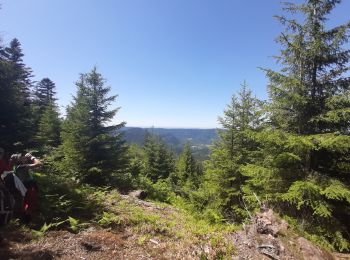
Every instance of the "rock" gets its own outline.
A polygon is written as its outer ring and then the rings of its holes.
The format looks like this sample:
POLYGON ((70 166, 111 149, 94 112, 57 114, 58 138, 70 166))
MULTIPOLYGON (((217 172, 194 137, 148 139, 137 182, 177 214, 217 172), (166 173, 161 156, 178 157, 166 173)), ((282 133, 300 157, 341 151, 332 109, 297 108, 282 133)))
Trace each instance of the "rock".
POLYGON ((257 232, 261 234, 270 234, 274 236, 275 237, 279 234, 285 234, 288 228, 288 224, 283 220, 280 220, 276 217, 271 209, 268 210, 257 214, 255 219, 257 232))
POLYGON ((331 254, 326 251, 319 248, 320 247, 315 246, 310 242, 304 238, 303 237, 299 237, 297 240, 297 243, 301 254, 304 258, 305 259, 311 260, 326 259, 324 260, 329 259, 329 260, 334 259, 331 254))
POLYGON ((334 259, 337 260, 349 260, 350 258, 350 254, 334 253, 333 252, 334 259))
POLYGON ((81 244, 87 251, 99 251, 101 248, 101 246, 97 244, 92 242, 82 241, 81 244))
POLYGON ((273 245, 261 245, 259 246, 258 247, 258 251, 262 254, 269 256, 270 258, 278 260, 279 258, 280 251, 279 248, 273 245))
POLYGON ((143 200, 148 196, 147 192, 143 190, 136 190, 131 192, 130 191, 129 196, 143 200))
POLYGON ((96 231, 96 228, 93 226, 91 226, 87 228, 86 231, 87 232, 92 232, 96 231))
POLYGON ((150 239, 149 241, 157 245, 159 245, 159 242, 158 241, 154 239, 150 239))
POLYGON ((207 254, 211 253, 210 252, 210 247, 207 245, 205 245, 203 249, 203 251, 207 254))
POLYGON ((284 220, 281 220, 281 222, 279 226, 278 234, 280 235, 284 235, 284 237, 287 233, 288 227, 289 227, 288 223, 284 220))

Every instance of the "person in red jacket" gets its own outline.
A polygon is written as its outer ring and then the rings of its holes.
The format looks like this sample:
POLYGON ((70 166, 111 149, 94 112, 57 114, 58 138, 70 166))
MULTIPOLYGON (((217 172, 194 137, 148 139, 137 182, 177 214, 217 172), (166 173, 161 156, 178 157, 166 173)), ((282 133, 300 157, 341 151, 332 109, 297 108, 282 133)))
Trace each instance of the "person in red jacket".
MULTIPOLYGON (((7 159, 4 149, 0 147, 0 226, 7 224, 13 216, 14 209, 15 205, 15 197, 8 188, 8 184, 9 184, 8 180, 11 179, 10 182, 11 188, 16 189, 16 182, 7 159)), ((23 192, 23 196, 25 194, 26 190, 22 183, 23 192)), ((1 241, 1 235, 0 238, 1 241)))
POLYGON ((24 222, 28 223, 31 219, 37 208, 38 198, 38 187, 36 182, 32 175, 30 174, 29 170, 41 166, 42 162, 38 159, 29 153, 25 155, 17 154, 12 155, 10 159, 10 163, 12 168, 16 175, 23 183, 27 191, 24 198, 22 211, 23 215, 22 217, 24 222))
POLYGON ((6 159, 5 155, 5 151, 4 149, 0 147, 0 175, 2 175, 4 171, 11 171, 10 166, 7 160, 6 159))

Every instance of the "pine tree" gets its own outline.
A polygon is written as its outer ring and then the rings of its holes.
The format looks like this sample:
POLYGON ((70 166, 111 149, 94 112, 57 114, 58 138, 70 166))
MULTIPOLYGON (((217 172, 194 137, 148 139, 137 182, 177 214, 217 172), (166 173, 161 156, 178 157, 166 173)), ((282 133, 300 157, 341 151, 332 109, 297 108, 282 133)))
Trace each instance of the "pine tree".
POLYGON ((35 91, 34 93, 35 97, 35 101, 37 102, 40 107, 46 107, 50 105, 52 105, 56 102, 57 98, 55 98, 56 93, 55 88, 56 88, 55 83, 48 78, 43 78, 35 87, 35 91))
POLYGON ((31 101, 30 99, 31 77, 32 77, 31 70, 23 62, 23 54, 20 43, 17 39, 13 39, 8 47, 0 46, 0 71, 0 107, 1 111, 0 116, 0 124, 1 146, 13 151, 13 144, 19 142, 26 145, 26 146, 32 142, 33 135, 32 126, 31 101))
POLYGON ((48 105, 44 111, 39 122, 37 135, 36 136, 36 140, 38 141, 41 146, 48 147, 57 147, 60 143, 60 139, 61 121, 59 117, 59 114, 55 105, 48 105))
POLYGON ((175 167, 174 162, 174 156, 172 152, 161 139, 160 137, 146 132, 144 146, 145 160, 146 160, 145 164, 144 175, 155 183, 160 179, 164 179, 168 178, 171 173, 173 172, 175 167))
POLYGON ((16 139, 10 138, 14 131, 14 123, 11 119, 11 116, 14 117, 17 111, 18 107, 14 105, 14 100, 16 93, 12 87, 11 89, 11 79, 10 75, 11 69, 11 65, 7 58, 5 51, 5 47, 0 44, 0 112, 1 110, 0 117, 0 136, 2 137, 0 141, 0 147, 3 147, 7 149, 13 144, 16 139))
POLYGON ((350 231, 347 222, 350 217, 350 192, 348 175, 350 168, 349 103, 349 92, 350 81, 347 73, 350 52, 344 48, 344 43, 348 40, 350 23, 329 29, 326 27, 327 16, 340 1, 334 0, 308 0, 302 5, 287 4, 285 9, 293 14, 298 13, 304 17, 303 22, 280 15, 278 19, 286 26, 286 30, 278 39, 284 48, 278 58, 283 67, 279 73, 268 69, 267 74, 270 80, 269 91, 271 103, 269 107, 270 125, 264 131, 250 135, 259 147, 254 160, 241 167, 241 172, 247 179, 243 188, 246 200, 253 206, 254 193, 265 199, 277 210, 294 218, 303 223, 303 231, 313 235, 318 235, 323 244, 338 250, 349 250, 350 244, 345 238, 350 231))
POLYGON ((36 134, 35 139, 41 147, 51 148, 56 147, 60 144, 60 134, 61 122, 56 102, 57 98, 55 96, 56 93, 55 88, 55 83, 48 78, 43 78, 35 87, 33 104, 32 108, 34 121, 34 126, 36 134))
MULTIPOLYGON (((205 180, 196 197, 202 195, 203 199, 193 198, 197 201, 203 200, 207 207, 213 209, 221 217, 228 218, 232 221, 241 221, 246 215, 243 204, 241 187, 244 183, 245 179, 240 170, 240 167, 250 162, 253 157, 256 146, 256 142, 250 138, 249 133, 260 129, 262 122, 262 114, 261 110, 262 102, 255 98, 247 87, 246 83, 242 83, 242 88, 237 97, 233 96, 230 103, 225 110, 223 117, 219 117, 219 121, 224 129, 219 130, 219 140, 213 146, 209 160, 205 163, 205 180)), ((205 205, 200 206, 202 209, 205 205)))
POLYGON ((117 130, 124 126, 124 122, 113 125, 106 125, 113 119, 119 108, 111 110, 109 110, 109 106, 114 102, 117 96, 108 96, 111 87, 105 87, 105 81, 94 67, 90 73, 82 74, 79 80, 76 84, 78 88, 78 92, 73 102, 67 109, 67 117, 63 125, 62 134, 63 144, 62 146, 65 157, 64 164, 65 170, 75 175, 79 180, 97 185, 105 184, 111 184, 113 179, 113 175, 118 173, 118 169, 122 171, 125 165, 125 149, 124 142, 121 135, 117 130))
POLYGON ((192 154, 190 147, 190 143, 187 142, 184 146, 182 153, 180 155, 177 165, 177 169, 179 173, 180 179, 185 182, 188 181, 194 182, 196 180, 197 176, 197 167, 196 162, 192 154))
POLYGON ((56 102, 57 98, 55 98, 56 93, 55 88, 56 88, 55 83, 48 78, 43 78, 42 80, 38 82, 35 86, 33 98, 33 112, 35 116, 35 125, 37 126, 39 125, 39 121, 44 112, 48 106, 56 106, 56 102))
POLYGON ((175 166, 175 170, 170 176, 171 183, 174 191, 184 197, 188 197, 190 193, 197 189, 201 181, 201 175, 198 163, 193 156, 190 146, 189 142, 184 144, 183 150, 178 159, 175 166))
POLYGON ((336 131, 349 132, 350 114, 348 98, 349 94, 350 77, 346 73, 349 69, 348 63, 350 56, 350 52, 342 47, 348 41, 350 22, 330 29, 326 26, 327 17, 340 0, 309 0, 300 5, 287 3, 284 9, 292 13, 300 12, 305 18, 303 22, 284 16, 277 16, 278 20, 287 28, 277 40, 284 47, 277 59, 283 67, 280 73, 267 69, 267 74, 270 79, 269 91, 272 101, 272 125, 293 133, 306 134, 332 132, 336 131))

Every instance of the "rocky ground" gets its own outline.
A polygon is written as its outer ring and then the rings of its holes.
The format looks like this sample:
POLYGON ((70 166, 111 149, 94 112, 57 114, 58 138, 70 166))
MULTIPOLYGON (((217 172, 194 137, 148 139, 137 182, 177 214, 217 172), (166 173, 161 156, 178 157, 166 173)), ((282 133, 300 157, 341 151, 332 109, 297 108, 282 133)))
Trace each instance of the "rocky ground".
POLYGON ((132 196, 113 194, 105 198, 104 202, 108 211, 100 221, 86 225, 81 225, 79 229, 74 232, 66 228, 62 230, 49 230, 39 237, 34 235, 26 229, 6 229, 1 231, 0 254, 0 259, 70 259, 162 259, 312 259, 350 259, 349 255, 341 254, 332 254, 314 245, 302 237, 298 236, 289 229, 287 223, 277 217, 272 210, 265 210, 254 217, 251 224, 244 226, 242 230, 212 228, 196 222, 181 211, 166 205, 160 205, 140 200, 132 196))

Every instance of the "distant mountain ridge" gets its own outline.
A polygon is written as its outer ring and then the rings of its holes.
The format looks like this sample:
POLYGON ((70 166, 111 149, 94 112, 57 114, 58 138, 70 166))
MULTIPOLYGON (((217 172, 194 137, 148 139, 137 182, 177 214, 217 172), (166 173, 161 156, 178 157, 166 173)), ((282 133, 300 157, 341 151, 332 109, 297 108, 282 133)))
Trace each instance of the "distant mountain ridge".
POLYGON ((124 133, 124 137, 127 142, 142 145, 144 141, 145 134, 148 132, 152 134, 159 135, 165 143, 173 149, 176 153, 180 153, 183 147, 186 142, 190 142, 193 152, 198 155, 197 157, 202 159, 208 155, 209 151, 208 147, 218 138, 217 131, 216 129, 202 129, 168 128, 152 128, 130 127, 125 127, 120 130, 124 133))
POLYGON ((217 134, 216 129, 198 129, 192 128, 194 129, 178 128, 152 128, 130 127, 125 127, 121 129, 125 135, 125 139, 129 142, 133 143, 142 144, 144 140, 144 136, 146 131, 153 134, 159 135, 167 144, 174 145, 183 144, 189 141, 193 144, 197 144, 208 145, 212 144, 213 141, 217 139, 217 134))

